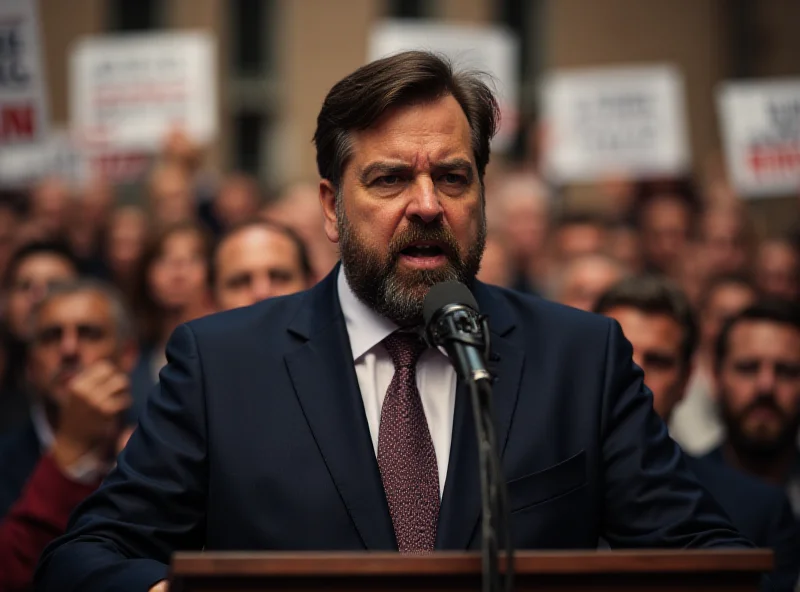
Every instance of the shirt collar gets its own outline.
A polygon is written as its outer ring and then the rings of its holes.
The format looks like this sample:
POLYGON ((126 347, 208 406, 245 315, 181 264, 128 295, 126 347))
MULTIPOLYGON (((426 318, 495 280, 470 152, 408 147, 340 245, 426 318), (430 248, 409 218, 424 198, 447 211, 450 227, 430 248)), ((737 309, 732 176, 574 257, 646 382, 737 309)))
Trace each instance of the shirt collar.
POLYGON ((346 279, 343 265, 339 270, 337 281, 337 287, 340 304, 345 320, 354 362, 398 329, 398 326, 386 318, 380 315, 364 303, 355 295, 346 279))

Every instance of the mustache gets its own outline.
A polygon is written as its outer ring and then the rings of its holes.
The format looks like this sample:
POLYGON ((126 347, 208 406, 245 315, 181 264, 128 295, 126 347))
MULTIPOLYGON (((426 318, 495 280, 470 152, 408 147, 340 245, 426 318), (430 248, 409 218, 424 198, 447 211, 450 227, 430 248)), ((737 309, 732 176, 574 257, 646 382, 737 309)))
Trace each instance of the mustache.
POLYGON ((774 396, 770 393, 760 395, 751 403, 746 406, 742 411, 740 415, 741 417, 745 417, 754 411, 762 409, 768 409, 783 419, 785 419, 785 415, 782 409, 776 404, 774 396))
POLYGON ((69 374, 77 373, 83 370, 83 365, 77 361, 64 361, 53 374, 50 382, 54 384, 61 381, 69 374))
POLYGON ((432 225, 428 225, 415 221, 410 224, 408 228, 391 240, 389 246, 390 261, 396 262, 402 251, 417 242, 428 241, 437 243, 442 249, 446 257, 450 260, 456 260, 460 258, 458 242, 452 232, 439 222, 432 225))

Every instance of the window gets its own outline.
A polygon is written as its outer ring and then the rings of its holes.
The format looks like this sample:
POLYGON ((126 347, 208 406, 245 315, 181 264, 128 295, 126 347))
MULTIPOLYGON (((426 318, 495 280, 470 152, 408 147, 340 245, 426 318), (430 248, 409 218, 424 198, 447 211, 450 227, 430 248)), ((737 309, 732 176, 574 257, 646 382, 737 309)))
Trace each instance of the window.
POLYGON ((269 24, 275 20, 274 0, 230 0, 231 44, 232 42, 231 54, 235 75, 242 76, 257 76, 269 71, 272 66, 273 53, 271 44, 273 40, 270 34, 275 28, 269 24))
POLYGON ((132 32, 152 30, 158 28, 162 23, 163 6, 161 0, 109 0, 108 10, 109 24, 109 30, 116 32, 132 32))
POLYGON ((265 117, 262 113, 251 111, 243 111, 236 114, 234 118, 235 141, 234 156, 234 169, 254 175, 262 174, 261 165, 264 156, 262 153, 263 145, 262 141, 265 121, 265 117))
POLYGON ((431 8, 432 0, 387 0, 387 16, 394 18, 423 18, 431 16, 431 8))

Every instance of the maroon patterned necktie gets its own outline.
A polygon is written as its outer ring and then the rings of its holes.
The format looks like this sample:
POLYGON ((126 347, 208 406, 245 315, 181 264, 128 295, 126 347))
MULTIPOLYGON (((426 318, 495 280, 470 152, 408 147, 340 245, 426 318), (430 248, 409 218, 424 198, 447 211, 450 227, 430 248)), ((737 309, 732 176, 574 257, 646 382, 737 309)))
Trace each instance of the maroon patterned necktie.
POLYGON ((395 373, 388 388, 381 412, 377 458, 398 545, 399 551, 415 553, 434 551, 439 508, 439 483, 437 463, 433 444, 416 382, 416 364, 426 345, 418 336, 411 333, 395 332, 386 338, 383 342, 395 365, 395 373))

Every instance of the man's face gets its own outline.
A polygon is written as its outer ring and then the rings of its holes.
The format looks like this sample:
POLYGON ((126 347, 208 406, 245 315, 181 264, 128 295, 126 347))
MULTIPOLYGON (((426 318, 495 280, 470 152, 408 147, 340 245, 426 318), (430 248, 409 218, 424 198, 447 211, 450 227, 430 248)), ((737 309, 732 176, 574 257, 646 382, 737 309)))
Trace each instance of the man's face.
POLYGON ((734 283, 720 285, 709 295, 707 304, 701 314, 701 337, 705 347, 709 349, 714 347, 721 328, 726 320, 738 314, 746 308, 754 303, 757 297, 754 291, 746 285, 734 283))
POLYGON ((765 294, 773 297, 791 300, 800 298, 800 255, 789 242, 772 241, 763 244, 759 251, 756 269, 756 276, 760 290, 765 294))
POLYGON ((220 247, 216 255, 216 265, 215 292, 219 307, 224 310, 245 306, 271 297, 291 294, 307 288, 307 282, 300 264, 298 249, 292 240, 284 234, 265 227, 253 226, 244 229, 227 238, 220 247))
POLYGON ((19 263, 9 286, 8 299, 8 321, 11 332, 19 338, 23 339, 29 334, 30 326, 30 314, 34 305, 41 300, 49 288, 55 285, 62 284, 77 278, 77 272, 70 261, 58 254, 41 252, 29 256, 19 263))
POLYGON ((605 231, 595 224, 581 223, 579 224, 571 224, 564 226, 558 230, 554 238, 557 261, 567 262, 582 256, 593 254, 602 251, 605 243, 605 231))
POLYGON ((645 256, 649 264, 666 273, 675 273, 675 266, 682 255, 688 239, 691 225, 691 211, 676 197, 666 195, 655 200, 645 208, 642 223, 642 244, 645 256))
POLYGON ((560 303, 582 310, 589 311, 593 310, 600 296, 622 278, 621 268, 604 258, 589 255, 575 260, 566 267, 562 280, 561 292, 558 298, 560 303))
POLYGON ((125 353, 117 335, 111 306, 107 298, 98 291, 88 291, 56 296, 44 305, 35 321, 28 363, 28 378, 35 391, 49 401, 58 405, 64 401, 68 393, 68 384, 77 374, 91 364, 104 359, 120 364, 125 353))
POLYGON ((793 446, 800 424, 800 331, 790 326, 764 320, 748 320, 736 323, 728 337, 728 352, 717 373, 717 384, 720 406, 732 445, 737 449, 753 454, 771 456, 793 446))
POLYGON ((684 330, 676 320, 665 314, 650 314, 632 307, 620 306, 606 311, 605 315, 619 321, 625 336, 632 344, 634 362, 644 370, 645 382, 653 394, 655 411, 667 422, 675 406, 682 398, 689 372, 681 360, 681 348, 684 335, 684 330))
POLYGON ((421 321, 422 302, 430 287, 441 281, 454 280, 470 283, 477 273, 485 240, 485 220, 480 183, 471 145, 469 124, 458 102, 450 95, 436 101, 400 107, 388 112, 369 129, 352 133, 352 155, 343 173, 338 208, 336 202, 336 190, 327 179, 321 182, 321 196, 325 217, 325 231, 331 241, 338 242, 347 279, 356 295, 375 310, 400 325, 414 325, 421 321))

